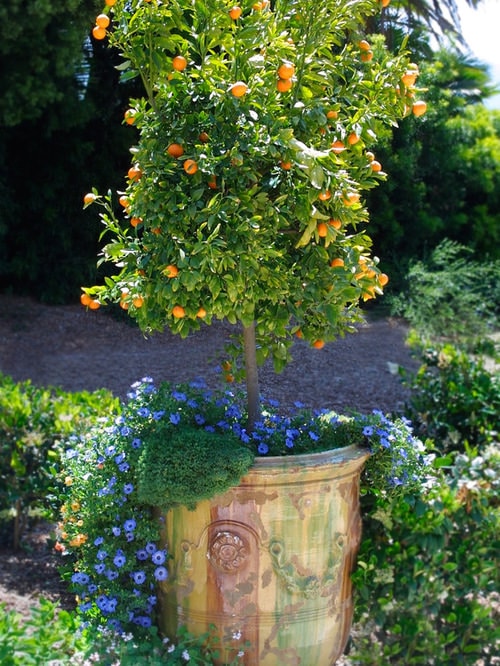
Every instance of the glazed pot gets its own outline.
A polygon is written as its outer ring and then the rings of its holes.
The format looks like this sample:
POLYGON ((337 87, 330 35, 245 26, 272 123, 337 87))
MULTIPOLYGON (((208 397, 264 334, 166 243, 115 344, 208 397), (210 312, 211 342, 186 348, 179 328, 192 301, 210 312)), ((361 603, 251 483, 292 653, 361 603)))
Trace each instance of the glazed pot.
POLYGON ((196 636, 212 630, 221 647, 220 664, 228 663, 241 649, 245 654, 238 663, 256 666, 333 665, 343 652, 349 635, 353 612, 350 576, 360 542, 359 479, 368 451, 355 446, 308 455, 258 458, 238 486, 210 500, 200 502, 193 512, 181 507, 169 511, 165 517, 165 541, 172 558, 168 580, 160 584, 160 631, 173 639, 179 627, 184 625, 196 636))

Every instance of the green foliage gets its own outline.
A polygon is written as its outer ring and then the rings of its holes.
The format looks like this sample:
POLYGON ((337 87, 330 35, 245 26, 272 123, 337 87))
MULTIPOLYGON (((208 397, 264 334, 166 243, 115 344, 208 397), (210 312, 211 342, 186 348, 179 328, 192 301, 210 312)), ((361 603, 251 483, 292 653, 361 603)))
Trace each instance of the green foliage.
POLYGON ((108 391, 67 393, 58 389, 34 387, 30 381, 16 383, 9 377, 0 375, 0 509, 4 526, 9 529, 14 546, 18 547, 29 513, 38 510, 49 516, 57 507, 53 506, 55 475, 60 467, 60 457, 63 449, 61 439, 82 431, 103 414, 117 412, 118 402, 108 391))
POLYGON ((406 280, 407 287, 397 296, 391 299, 393 313, 405 317, 423 340, 447 340, 460 347, 469 351, 477 350, 479 342, 484 342, 487 335, 493 332, 498 324, 498 316, 500 312, 500 260, 487 262, 474 260, 469 249, 453 241, 443 240, 432 252, 426 261, 415 261, 410 266, 406 280))
POLYGON ((72 656, 86 646, 85 640, 78 631, 79 622, 75 614, 63 610, 48 600, 40 599, 38 605, 31 609, 30 617, 25 619, 19 614, 13 611, 7 612, 4 606, 0 606, 0 663, 4 666, 37 666, 49 664, 66 664, 75 663, 72 656))
POLYGON ((227 433, 223 438, 218 434, 194 428, 183 428, 180 432, 167 423, 166 427, 159 427, 147 435, 147 442, 138 461, 137 475, 138 483, 138 498, 140 502, 160 507, 165 510, 179 504, 194 508, 197 502, 223 493, 227 488, 238 484, 240 479, 248 470, 255 456, 247 447, 242 445, 236 436, 227 433))
POLYGON ((167 4, 117 2, 111 9, 113 23, 109 41, 122 51, 124 78, 140 75, 147 95, 132 102, 139 139, 132 151, 141 178, 129 178, 124 189, 125 222, 115 211, 115 196, 98 197, 107 239, 102 259, 119 270, 104 286, 88 288, 87 292, 101 302, 124 300, 143 330, 168 328, 183 336, 216 318, 256 326, 258 362, 271 356, 278 371, 287 363, 293 335, 298 329, 307 341, 330 340, 349 330, 358 319, 357 302, 381 294, 383 284, 366 230, 368 215, 362 196, 385 176, 373 170, 366 149, 375 142, 379 132, 407 113, 405 92, 398 85, 408 60, 404 52, 389 55, 380 37, 372 36, 373 60, 364 63, 358 41, 363 35, 363 20, 381 9, 375 0, 346 3, 285 0, 258 10, 245 5, 241 19, 231 20, 227 7, 214 0, 193 3, 182 0, 167 4), (290 61, 296 70, 288 93, 277 90, 278 70, 283 61, 290 61), (172 57, 179 53, 186 57, 187 67, 179 72, 172 69, 172 57), (174 142, 182 145, 183 156, 174 158, 165 149, 174 142), (247 88, 242 97, 232 95, 232 84, 241 80, 247 88), (194 174, 183 169, 186 159, 195 161, 194 174), (338 153, 331 146, 338 139, 346 148, 338 153), (174 278, 167 277, 170 264, 180 271, 174 278), (333 258, 343 258, 344 265, 331 267, 333 258), (327 222, 340 218, 340 230, 327 222), (142 297, 139 308, 133 303, 136 296, 142 297), (134 228, 129 225, 131 219, 141 220, 134 228))
POLYGON ((418 494, 391 502, 382 496, 365 498, 369 504, 364 513, 363 539, 354 576, 355 588, 356 629, 352 658, 354 663, 371 665, 404 664, 409 666, 433 663, 442 666, 461 664, 494 664, 499 647, 499 579, 497 561, 499 542, 500 517, 497 497, 500 474, 500 457, 496 445, 484 448, 480 457, 474 449, 457 457, 447 476, 439 476, 433 485, 418 494))
POLYGON ((487 369, 481 359, 475 359, 449 345, 443 347, 426 349, 421 353, 424 363, 415 375, 405 378, 411 390, 406 412, 414 423, 418 433, 432 439, 440 452, 462 451, 466 442, 471 446, 482 448, 498 438, 500 406, 500 377, 487 369))

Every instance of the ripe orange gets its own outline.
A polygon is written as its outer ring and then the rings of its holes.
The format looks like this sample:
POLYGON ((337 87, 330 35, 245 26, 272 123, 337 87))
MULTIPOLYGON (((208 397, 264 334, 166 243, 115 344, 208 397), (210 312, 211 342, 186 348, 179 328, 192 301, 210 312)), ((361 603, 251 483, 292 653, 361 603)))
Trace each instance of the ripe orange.
POLYGON ((300 339, 303 339, 303 334, 301 330, 302 329, 298 329, 295 333, 296 337, 300 339))
POLYGON ((336 267, 343 267, 344 265, 344 261, 343 259, 338 257, 339 258, 335 258, 331 261, 330 266, 335 268, 336 267))
POLYGON ((383 8, 387 7, 390 3, 391 0, 381 0, 381 5, 383 8))
POLYGON ((371 49, 370 45, 368 41, 363 39, 363 40, 360 41, 358 45, 361 50, 368 51, 371 49))
POLYGON ((346 148, 344 143, 340 140, 335 140, 337 141, 333 142, 331 147, 333 152, 337 154, 343 152, 346 148))
POLYGON ((116 0, 105 0, 105 4, 108 6, 114 6, 114 5, 116 2, 116 0))
POLYGON ((364 62, 370 62, 373 58, 373 52, 372 50, 368 50, 366 51, 362 51, 360 56, 363 63, 364 62))
POLYGON ((375 160, 373 160, 370 164, 371 169, 375 172, 379 172, 382 170, 382 166, 381 163, 375 160))
POLYGON ((205 143, 207 143, 209 140, 209 136, 206 131, 205 133, 204 131, 200 133, 198 139, 199 137, 200 142, 205 143))
POLYGON ((247 84, 241 81, 237 81, 230 87, 230 91, 233 95, 234 96, 238 98, 244 96, 248 91, 249 90, 247 84))
POLYGON ((133 125, 135 121, 136 110, 134 109, 128 109, 127 111, 126 109, 124 116, 125 122, 129 125, 133 125))
POLYGON ((96 310, 100 308, 100 304, 99 301, 95 300, 91 300, 91 301, 88 305, 89 309, 94 310, 96 310))
POLYGON ((352 191, 347 193, 343 200, 346 206, 350 206, 360 201, 360 194, 356 192, 352 191))
POLYGON ((381 286, 385 286, 389 281, 389 277, 385 273, 381 273, 378 277, 378 281, 381 286))
POLYGON ((119 202, 122 207, 127 208, 129 204, 129 200, 127 196, 126 195, 122 195, 119 199, 119 202))
POLYGON ((129 304, 128 302, 124 300, 120 300, 120 302, 119 304, 122 309, 127 310, 129 309, 129 304))
POLYGON ((87 306, 89 306, 90 303, 93 299, 86 293, 82 293, 80 297, 80 301, 82 305, 87 306))
POLYGON ((85 205, 88 205, 94 202, 97 198, 95 194, 91 193, 88 193, 84 195, 83 200, 85 205))
POLYGON ((133 305, 137 308, 139 308, 143 306, 144 302, 144 300, 142 296, 137 296, 133 298, 133 305))
POLYGON ((326 223, 322 222, 318 223, 317 228, 318 236, 323 238, 326 237, 328 232, 326 223))
POLYGON ((232 374, 228 373, 229 374, 225 374, 224 378, 227 383, 233 383, 234 381, 234 377, 232 374))
POLYGON ((295 67, 293 63, 289 61, 284 61, 278 69, 278 74, 279 78, 285 80, 290 79, 294 76, 295 72, 295 67))
POLYGON ((229 11, 229 15, 231 19, 236 20, 240 17, 242 13, 242 9, 238 6, 233 6, 229 11))
POLYGON ((202 307, 200 307, 196 315, 199 318, 205 318, 207 314, 207 311, 202 307))
POLYGON ((323 340, 319 339, 312 343, 313 348, 317 349, 321 349, 325 346, 325 342, 323 340))
POLYGON ((92 34, 95 40, 101 40, 105 38, 107 33, 105 28, 102 28, 97 25, 93 27, 92 34))
POLYGON ((416 101, 412 106, 412 111, 415 116, 418 117, 424 114, 425 114, 426 110, 427 110, 427 106, 426 102, 422 101, 416 101))
POLYGON ((329 119, 337 119, 338 117, 338 111, 331 109, 326 113, 326 117, 329 119))
POLYGON ((283 170, 290 170, 292 165, 291 162, 287 161, 282 161, 281 160, 280 165, 283 170))
POLYGON ((359 141, 360 137, 354 132, 350 133, 347 139, 347 140, 350 145, 354 145, 355 144, 359 141))
POLYGON ((172 310, 172 314, 175 318, 179 319, 185 317, 186 313, 184 308, 179 305, 175 305, 172 310))
POLYGON ((198 167, 197 163, 193 160, 192 159, 188 159, 184 161, 183 167, 185 172, 189 175, 193 175, 198 171, 198 167))
POLYGON ((97 26, 102 28, 106 28, 110 25, 110 21, 109 17, 105 14, 99 14, 96 18, 96 24, 97 26))
POLYGON ((326 190, 319 193, 318 198, 322 201, 326 201, 330 199, 331 198, 331 194, 330 190, 326 190))
POLYGON ((136 182, 141 178, 143 174, 142 171, 138 165, 136 164, 131 167, 128 171, 128 178, 133 181, 136 182))
POLYGON ((173 278, 177 276, 179 271, 178 272, 178 268, 174 265, 169 265, 161 272, 169 278, 173 278))
POLYGON ((179 144, 177 143, 173 143, 169 145, 167 149, 167 153, 171 156, 176 158, 181 157, 184 153, 184 148, 179 144))
POLYGON ((410 87, 414 85, 415 84, 418 73, 418 71, 414 70, 407 70, 405 74, 401 77, 401 79, 403 83, 406 87, 410 87))
POLYGON ((342 225, 341 220, 337 219, 330 219, 328 223, 331 226, 338 230, 340 229, 342 225))
POLYGON ((278 92, 283 93, 287 92, 291 89, 293 84, 292 79, 283 79, 279 78, 276 84, 276 85, 278 92))
POLYGON ((173 58, 172 63, 174 70, 179 71, 179 72, 184 70, 187 66, 187 61, 185 57, 181 55, 178 55, 173 58))
POLYGON ((135 228, 136 227, 143 222, 142 218, 138 217, 132 217, 130 220, 130 222, 131 226, 135 228))

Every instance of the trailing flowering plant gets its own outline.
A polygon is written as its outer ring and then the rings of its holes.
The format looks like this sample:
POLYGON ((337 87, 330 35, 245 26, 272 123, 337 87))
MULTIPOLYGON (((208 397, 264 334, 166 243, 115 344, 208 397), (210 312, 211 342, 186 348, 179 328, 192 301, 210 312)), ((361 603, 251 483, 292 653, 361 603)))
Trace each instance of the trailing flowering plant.
POLYGON ((78 595, 80 611, 89 622, 103 624, 120 631, 148 629, 153 626, 156 609, 156 584, 168 576, 168 552, 161 545, 161 510, 180 504, 192 506, 199 500, 224 492, 229 486, 237 484, 256 456, 307 453, 359 444, 368 447, 372 453, 365 471, 365 488, 374 487, 379 492, 391 493, 406 492, 421 484, 428 470, 423 444, 413 436, 408 422, 402 418, 390 419, 379 412, 342 416, 326 411, 315 412, 298 408, 292 416, 280 414, 276 404, 269 404, 251 433, 246 428, 245 402, 231 392, 215 393, 199 383, 173 387, 165 383, 156 388, 149 377, 133 386, 121 414, 101 423, 83 437, 73 440, 66 454, 66 492, 62 515, 59 547, 68 557, 68 575, 78 595))

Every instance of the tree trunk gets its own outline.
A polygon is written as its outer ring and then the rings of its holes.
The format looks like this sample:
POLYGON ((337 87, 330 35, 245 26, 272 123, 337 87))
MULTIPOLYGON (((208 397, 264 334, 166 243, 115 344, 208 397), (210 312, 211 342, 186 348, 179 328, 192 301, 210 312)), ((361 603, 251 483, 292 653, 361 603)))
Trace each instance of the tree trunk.
POLYGON ((248 416, 247 429, 249 433, 253 431, 255 424, 260 419, 260 409, 259 386, 256 352, 255 322, 248 326, 243 326, 243 335, 246 379, 247 399, 248 416))

